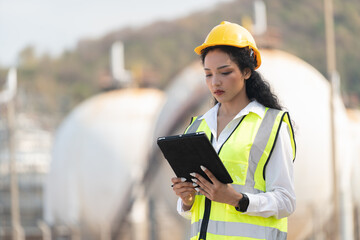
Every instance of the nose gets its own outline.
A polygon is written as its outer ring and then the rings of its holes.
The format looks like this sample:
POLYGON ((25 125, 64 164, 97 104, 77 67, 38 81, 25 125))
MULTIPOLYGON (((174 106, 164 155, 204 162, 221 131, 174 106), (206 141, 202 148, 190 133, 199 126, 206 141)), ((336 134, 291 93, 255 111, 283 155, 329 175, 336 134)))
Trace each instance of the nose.
POLYGON ((214 86, 218 86, 222 83, 221 82, 218 76, 216 75, 218 74, 214 74, 212 78, 212 85, 214 86))

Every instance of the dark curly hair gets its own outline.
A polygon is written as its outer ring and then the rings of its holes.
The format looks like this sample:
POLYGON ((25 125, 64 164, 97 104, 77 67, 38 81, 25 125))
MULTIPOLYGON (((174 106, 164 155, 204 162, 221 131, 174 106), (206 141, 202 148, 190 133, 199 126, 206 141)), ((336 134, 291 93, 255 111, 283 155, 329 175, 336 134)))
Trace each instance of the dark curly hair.
MULTIPOLYGON (((240 48, 231 46, 223 45, 216 45, 218 46, 213 46, 203 49, 201 53, 201 58, 203 65, 206 56, 209 52, 218 49, 228 54, 230 58, 239 68, 242 73, 247 68, 251 70, 251 74, 250 78, 245 81, 246 94, 251 101, 256 100, 260 103, 266 107, 282 110, 282 108, 276 95, 271 91, 269 83, 265 81, 261 75, 256 71, 254 70, 256 65, 256 60, 253 55, 253 51, 249 48, 240 48)), ((215 104, 217 101, 215 98, 215 104)))

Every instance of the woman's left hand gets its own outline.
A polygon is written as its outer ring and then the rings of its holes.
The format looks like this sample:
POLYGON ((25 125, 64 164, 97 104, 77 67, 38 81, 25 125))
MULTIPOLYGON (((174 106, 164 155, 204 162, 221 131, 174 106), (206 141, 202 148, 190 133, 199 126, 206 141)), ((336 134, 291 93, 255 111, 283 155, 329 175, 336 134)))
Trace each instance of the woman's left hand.
POLYGON ((239 201, 242 197, 242 194, 237 192, 232 186, 231 184, 226 184, 222 183, 205 167, 201 166, 202 169, 212 182, 212 183, 208 181, 198 173, 193 173, 192 176, 196 177, 191 180, 196 183, 201 188, 196 188, 198 191, 209 199, 217 202, 229 204, 237 207, 239 201))

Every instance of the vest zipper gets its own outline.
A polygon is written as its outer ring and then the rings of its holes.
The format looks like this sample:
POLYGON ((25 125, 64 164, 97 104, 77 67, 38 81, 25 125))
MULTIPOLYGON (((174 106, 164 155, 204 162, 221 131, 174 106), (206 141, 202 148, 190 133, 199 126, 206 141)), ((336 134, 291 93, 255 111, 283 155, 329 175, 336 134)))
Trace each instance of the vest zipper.
MULTIPOLYGON (((205 197, 205 203, 203 219, 201 225, 199 237, 199 240, 206 240, 206 235, 209 221, 211 208, 211 200, 205 197)), ((232 135, 238 127, 243 120, 247 115, 245 115, 234 129, 229 136, 225 141, 220 148, 218 152, 218 156, 223 146, 232 135)), ((213 138, 213 134, 211 134, 211 138, 210 141, 212 144, 213 138)))

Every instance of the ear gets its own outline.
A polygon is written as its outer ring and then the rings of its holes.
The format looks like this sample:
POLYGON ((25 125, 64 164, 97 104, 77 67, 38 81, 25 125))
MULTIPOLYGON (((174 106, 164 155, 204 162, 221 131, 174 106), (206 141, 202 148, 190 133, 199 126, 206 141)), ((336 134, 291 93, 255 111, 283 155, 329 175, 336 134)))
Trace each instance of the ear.
POLYGON ((243 73, 245 81, 246 80, 248 80, 250 78, 251 74, 251 69, 250 68, 245 68, 247 69, 244 69, 243 73))

